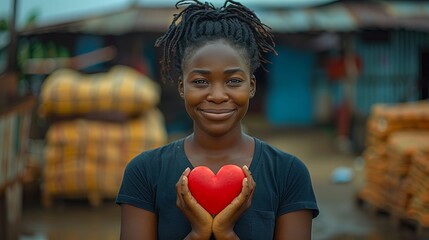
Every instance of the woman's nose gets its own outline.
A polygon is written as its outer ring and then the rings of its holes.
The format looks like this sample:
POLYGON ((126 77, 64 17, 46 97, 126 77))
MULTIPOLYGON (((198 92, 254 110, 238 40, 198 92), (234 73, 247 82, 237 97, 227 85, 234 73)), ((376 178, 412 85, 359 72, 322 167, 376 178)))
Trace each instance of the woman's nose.
POLYGON ((225 88, 223 86, 217 85, 213 85, 210 89, 210 91, 207 97, 207 100, 210 101, 218 103, 220 103, 228 100, 229 98, 225 88))

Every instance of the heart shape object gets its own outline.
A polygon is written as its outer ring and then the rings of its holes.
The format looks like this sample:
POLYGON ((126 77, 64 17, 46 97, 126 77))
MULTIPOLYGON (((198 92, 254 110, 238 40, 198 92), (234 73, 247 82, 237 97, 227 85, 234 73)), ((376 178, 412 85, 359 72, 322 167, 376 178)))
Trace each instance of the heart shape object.
POLYGON ((234 198, 238 196, 242 188, 242 182, 245 177, 243 170, 239 167, 235 165, 226 165, 221 167, 216 175, 207 167, 203 166, 196 167, 188 174, 188 183, 189 189, 194 197, 200 205, 210 213, 214 215, 217 214, 225 208, 234 198))

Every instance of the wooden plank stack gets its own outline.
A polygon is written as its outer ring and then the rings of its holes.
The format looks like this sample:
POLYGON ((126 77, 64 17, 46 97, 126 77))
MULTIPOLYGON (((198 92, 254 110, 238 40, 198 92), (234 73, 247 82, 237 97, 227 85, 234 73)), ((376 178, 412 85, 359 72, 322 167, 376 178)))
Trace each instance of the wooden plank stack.
POLYGON ((413 163, 409 171, 408 177, 406 180, 406 184, 409 188, 409 190, 412 195, 407 210, 407 216, 412 219, 416 220, 421 228, 429 228, 429 150, 426 149, 419 152, 414 156, 413 163))
POLYGON ((429 182, 429 178, 422 178, 425 174, 429 175, 429 171, 425 172, 424 164, 429 164, 428 158, 429 148, 429 101, 424 101, 410 103, 404 103, 393 105, 378 104, 373 107, 371 115, 368 120, 367 129, 367 145, 363 155, 365 162, 365 185, 358 194, 358 198, 381 210, 388 212, 392 216, 401 220, 409 219, 416 220, 420 225, 429 226, 429 222, 423 222, 429 215, 421 214, 425 206, 429 206, 429 201, 425 202, 429 194, 429 187, 418 183, 429 182))
POLYGON ((386 209, 392 214, 401 218, 407 218, 407 209, 410 201, 414 196, 414 192, 411 190, 415 183, 408 178, 414 179, 409 170, 413 166, 415 165, 415 156, 421 151, 429 148, 429 131, 423 130, 409 130, 407 131, 399 131, 392 134, 391 135, 388 141, 387 150, 387 155, 388 163, 386 173, 384 177, 387 183, 382 192, 384 192, 386 209))

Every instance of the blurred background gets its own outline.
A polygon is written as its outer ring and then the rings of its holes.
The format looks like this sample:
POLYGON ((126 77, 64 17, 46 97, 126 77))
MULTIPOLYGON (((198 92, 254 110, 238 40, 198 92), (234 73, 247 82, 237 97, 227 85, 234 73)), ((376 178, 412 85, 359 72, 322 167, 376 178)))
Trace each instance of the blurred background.
MULTIPOLYGON (((65 1, 43 0, 0 0, 0 239, 40 240, 97 239, 119 239, 120 212, 114 201, 126 163, 139 152, 160 146, 190 133, 192 124, 185 111, 175 83, 161 82, 159 65, 161 50, 154 48, 154 42, 167 28, 177 10, 174 1, 128 0, 83 0, 65 1)), ((309 168, 321 212, 313 224, 313 239, 340 240, 367 240, 429 239, 429 1, 345 0, 241 0, 269 26, 275 37, 278 56, 266 56, 272 63, 256 72, 258 90, 242 126, 247 132, 301 158, 309 168)), ((216 0, 215 5, 224 3, 216 0)))

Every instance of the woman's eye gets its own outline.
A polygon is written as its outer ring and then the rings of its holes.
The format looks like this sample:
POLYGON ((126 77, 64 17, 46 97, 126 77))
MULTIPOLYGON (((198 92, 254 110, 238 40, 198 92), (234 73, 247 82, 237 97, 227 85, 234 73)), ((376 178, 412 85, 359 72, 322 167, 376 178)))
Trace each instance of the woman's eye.
POLYGON ((237 85, 238 85, 244 81, 242 80, 237 78, 233 78, 233 79, 228 80, 228 84, 236 86, 237 85))
POLYGON ((203 79, 197 79, 193 81, 193 83, 199 85, 203 85, 208 84, 207 80, 203 79))

